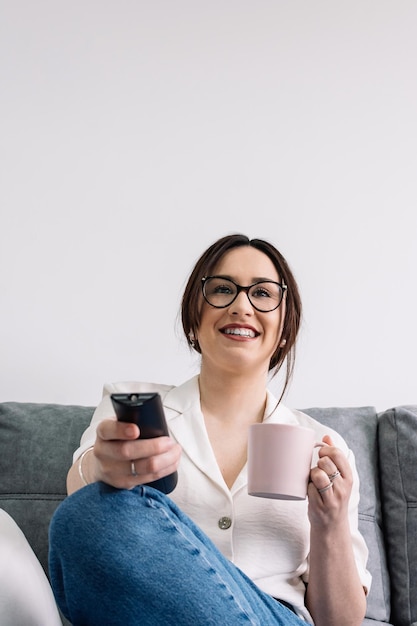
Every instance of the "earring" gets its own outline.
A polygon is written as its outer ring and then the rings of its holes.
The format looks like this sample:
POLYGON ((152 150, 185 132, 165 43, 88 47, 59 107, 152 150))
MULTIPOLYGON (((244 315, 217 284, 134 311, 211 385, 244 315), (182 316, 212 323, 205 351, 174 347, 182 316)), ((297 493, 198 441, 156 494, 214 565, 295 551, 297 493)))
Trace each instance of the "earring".
POLYGON ((279 347, 284 347, 286 345, 287 341, 288 340, 284 339, 280 342, 279 347))
POLYGON ((188 336, 189 341, 192 348, 195 348, 195 336, 193 332, 191 330, 188 336))

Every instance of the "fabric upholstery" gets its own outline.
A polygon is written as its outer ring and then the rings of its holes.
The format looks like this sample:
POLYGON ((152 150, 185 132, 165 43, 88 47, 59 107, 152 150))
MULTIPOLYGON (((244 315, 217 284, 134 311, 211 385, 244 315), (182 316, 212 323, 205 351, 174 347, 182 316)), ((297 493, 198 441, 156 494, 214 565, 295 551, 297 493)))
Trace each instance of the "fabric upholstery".
POLYGON ((392 593, 392 618, 397 626, 408 626, 417 623, 417 406, 403 406, 390 409, 382 413, 379 420, 379 442, 381 465, 383 508, 385 524, 385 534, 390 566, 392 593))
POLYGON ((374 407, 356 407, 342 408, 330 407, 320 408, 302 409, 307 413, 322 423, 332 428, 342 435, 354 453, 360 482, 359 527, 369 548, 369 557, 368 566, 373 578, 371 589, 367 601, 367 617, 382 622, 390 622, 390 594, 389 577, 383 537, 380 499, 379 490, 379 472, 377 438, 377 431, 378 417, 374 407))
POLYGON ((48 532, 49 521, 58 504, 66 496, 66 475, 72 463, 72 453, 78 447, 81 434, 89 423, 93 412, 93 408, 47 404, 17 403, 0 403, 0 506, 16 521, 28 540, 46 572, 47 572, 48 532))

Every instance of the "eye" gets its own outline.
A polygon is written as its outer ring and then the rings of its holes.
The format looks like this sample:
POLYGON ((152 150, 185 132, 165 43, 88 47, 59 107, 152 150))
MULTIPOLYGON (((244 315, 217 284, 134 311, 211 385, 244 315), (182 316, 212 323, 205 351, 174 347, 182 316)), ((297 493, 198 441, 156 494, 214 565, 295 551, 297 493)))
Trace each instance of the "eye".
POLYGON ((207 281, 206 286, 206 293, 213 295, 230 295, 235 293, 235 288, 233 284, 229 281, 223 278, 213 277, 207 281))
POLYGON ((213 286, 213 293, 225 294, 229 294, 233 291, 230 285, 224 284, 221 284, 213 286))
POLYGON ((274 296, 271 293, 266 287, 257 285, 253 290, 251 295, 254 297, 259 298, 269 298, 274 296))
POLYGON ((280 296, 280 288, 278 284, 271 281, 272 282, 267 282, 255 284, 252 288, 250 292, 250 296, 255 299, 272 299, 275 301, 279 300, 280 296))

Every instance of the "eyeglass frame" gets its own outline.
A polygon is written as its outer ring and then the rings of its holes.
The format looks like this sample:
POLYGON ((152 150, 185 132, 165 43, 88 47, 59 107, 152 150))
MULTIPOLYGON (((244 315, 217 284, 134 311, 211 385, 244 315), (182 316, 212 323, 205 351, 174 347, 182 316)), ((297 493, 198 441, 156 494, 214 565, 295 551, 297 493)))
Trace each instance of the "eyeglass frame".
POLYGON ((267 279, 268 280, 259 280, 248 286, 243 286, 238 284, 230 278, 219 275, 214 275, 210 276, 205 276, 201 278, 202 286, 202 293, 205 301, 214 308, 221 309, 227 308, 233 304, 239 295, 243 290, 246 294, 250 305, 257 311, 263 313, 268 313, 274 311, 281 305, 288 287, 284 282, 280 283, 280 282, 267 279), (271 283, 277 285, 281 288, 282 292, 280 301, 274 308, 267 311, 263 311, 253 304, 249 295, 249 290, 253 287, 259 284, 263 284, 266 283, 271 283), (232 300, 228 304, 219 306, 217 305, 213 305, 207 298, 205 292, 205 287, 206 281, 213 278, 218 278, 226 280, 232 283, 238 290, 232 300))

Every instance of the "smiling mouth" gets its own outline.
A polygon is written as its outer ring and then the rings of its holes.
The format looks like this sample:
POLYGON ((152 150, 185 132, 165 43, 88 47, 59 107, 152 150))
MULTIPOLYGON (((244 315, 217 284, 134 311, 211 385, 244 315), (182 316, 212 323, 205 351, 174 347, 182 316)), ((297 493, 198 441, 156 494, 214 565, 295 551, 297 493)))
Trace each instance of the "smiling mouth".
POLYGON ((221 331, 224 334, 230 335, 234 335, 251 338, 255 338, 257 335, 253 330, 246 328, 227 328, 221 331))

